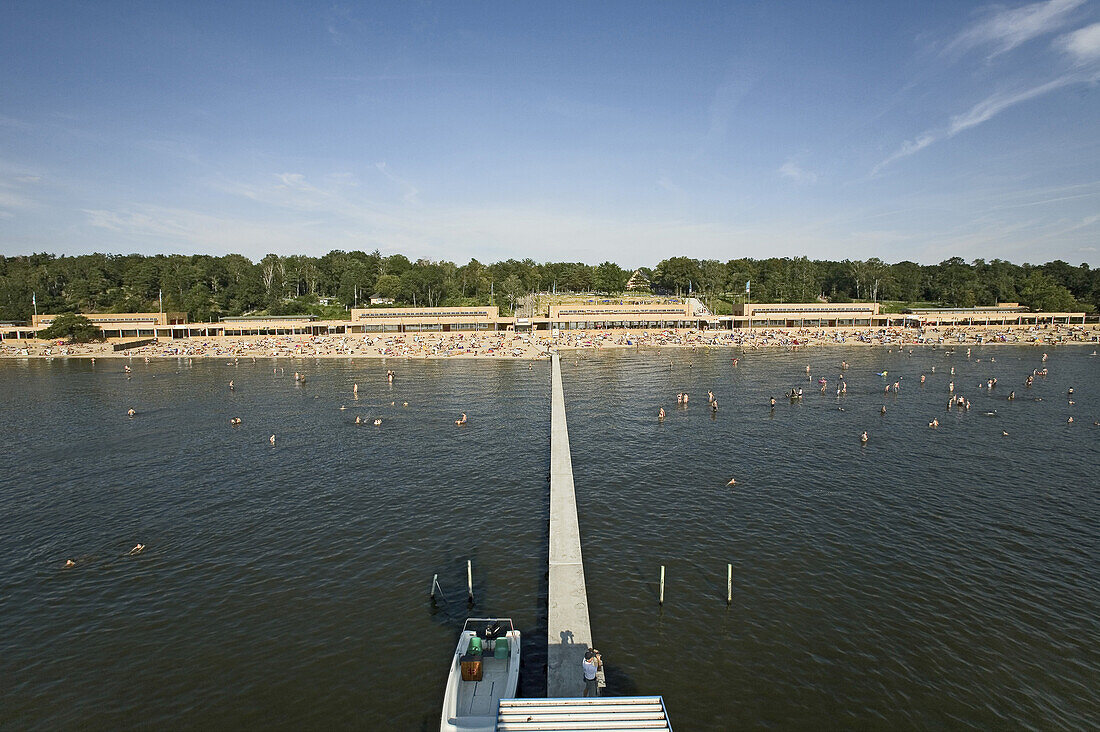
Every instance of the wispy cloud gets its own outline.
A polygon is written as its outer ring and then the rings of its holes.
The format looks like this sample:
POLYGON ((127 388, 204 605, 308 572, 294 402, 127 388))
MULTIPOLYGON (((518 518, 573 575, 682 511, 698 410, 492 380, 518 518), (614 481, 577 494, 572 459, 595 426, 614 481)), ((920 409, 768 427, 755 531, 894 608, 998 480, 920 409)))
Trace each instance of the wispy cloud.
POLYGON ((1100 21, 1067 34, 1058 39, 1056 45, 1069 55, 1078 66, 1087 65, 1100 61, 1100 21))
POLYGON ((959 53, 981 48, 988 48, 987 60, 1003 54, 1033 39, 1057 31, 1072 19, 1072 12, 1084 4, 1085 0, 1047 0, 1008 10, 994 5, 986 15, 960 33, 944 48, 947 53, 959 53))
POLYGON ((818 178, 817 173, 805 169, 800 166, 792 159, 788 159, 777 171, 783 177, 793 181, 798 184, 812 184, 817 182, 818 178))
POLYGON ((375 163, 376 169, 380 171, 386 179, 395 184, 402 190, 402 200, 408 204, 415 204, 419 203, 419 189, 414 185, 408 181, 392 173, 387 163, 383 161, 375 163))
MULTIPOLYGON (((872 178, 892 163, 985 122, 1012 107, 1041 97, 1071 85, 1100 82, 1100 23, 1095 23, 1057 37, 1051 45, 1067 58, 1056 65, 1055 76, 1042 83, 1034 83, 989 95, 964 112, 952 116, 946 126, 926 130, 914 139, 905 141, 897 150, 877 164, 871 171, 872 178)), ((1003 52, 1042 32, 1050 31, 1063 23, 1065 14, 1082 4, 1074 0, 1051 0, 1012 11, 1003 11, 997 16, 1001 21, 984 24, 983 39, 1000 41, 1003 52)))

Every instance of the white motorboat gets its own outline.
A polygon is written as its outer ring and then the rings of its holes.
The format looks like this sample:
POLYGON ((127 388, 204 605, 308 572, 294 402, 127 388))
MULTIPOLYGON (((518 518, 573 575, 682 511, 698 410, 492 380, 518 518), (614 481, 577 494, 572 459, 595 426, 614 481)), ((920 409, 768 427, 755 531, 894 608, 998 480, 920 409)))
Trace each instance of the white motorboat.
POLYGON ((518 682, 520 663, 520 631, 515 629, 511 618, 471 618, 466 620, 453 655, 445 694, 440 728, 441 732, 496 731, 499 701, 503 698, 514 698, 518 682))

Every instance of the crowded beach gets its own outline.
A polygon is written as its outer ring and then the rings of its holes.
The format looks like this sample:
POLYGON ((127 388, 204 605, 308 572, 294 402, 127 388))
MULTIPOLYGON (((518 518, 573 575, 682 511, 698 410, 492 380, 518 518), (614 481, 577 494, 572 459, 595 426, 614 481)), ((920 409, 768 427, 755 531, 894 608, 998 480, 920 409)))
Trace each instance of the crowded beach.
POLYGON ((992 326, 856 328, 783 328, 724 331, 691 329, 634 330, 574 330, 523 332, 415 333, 327 335, 233 336, 198 338, 162 339, 115 352, 113 343, 68 344, 58 341, 25 340, 0 342, 0 358, 133 358, 244 358, 404 358, 427 359, 467 358, 544 359, 551 350, 674 348, 794 349, 823 346, 854 346, 1023 345, 1051 346, 1100 343, 1100 324, 1056 324, 1021 327, 992 326))

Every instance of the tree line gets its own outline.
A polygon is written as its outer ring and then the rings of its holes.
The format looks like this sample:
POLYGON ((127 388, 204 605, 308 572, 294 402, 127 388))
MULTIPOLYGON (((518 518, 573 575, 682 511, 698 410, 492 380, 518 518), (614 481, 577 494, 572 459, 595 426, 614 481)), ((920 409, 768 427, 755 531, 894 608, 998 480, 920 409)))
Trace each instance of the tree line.
MULTIPOLYGON (((225 316, 254 314, 281 315, 309 313, 336 318, 346 307, 365 306, 372 294, 394 299, 396 305, 449 306, 494 303, 507 314, 525 294, 538 291, 623 293, 633 273, 610 261, 598 265, 511 259, 486 265, 473 258, 463 266, 448 261, 411 260, 400 254, 386 256, 377 251, 332 251, 320 257, 267 255, 256 263, 242 255, 115 255, 109 254, 0 256, 0 321, 27 321, 33 312, 32 296, 40 313, 185 311, 192 321, 201 322, 225 316)), ((811 260, 805 257, 719 260, 670 257, 653 268, 641 268, 640 288, 658 293, 697 296, 718 307, 746 298, 746 284, 751 282, 751 302, 782 302, 875 300, 966 307, 1016 301, 1035 310, 1096 312, 1100 307, 1100 270, 1057 260, 1040 265, 954 258, 930 266, 909 262, 811 260)))

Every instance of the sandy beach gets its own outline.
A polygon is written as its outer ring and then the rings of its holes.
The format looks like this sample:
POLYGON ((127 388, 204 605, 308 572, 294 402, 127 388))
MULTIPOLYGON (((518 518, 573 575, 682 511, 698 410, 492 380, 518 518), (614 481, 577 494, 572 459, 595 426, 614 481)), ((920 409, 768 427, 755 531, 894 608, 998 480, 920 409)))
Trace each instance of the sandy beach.
POLYGON ((111 343, 66 344, 55 341, 7 341, 0 345, 0 358, 185 358, 409 358, 430 359, 453 358, 500 358, 533 360, 546 357, 551 346, 563 350, 619 348, 733 348, 746 350, 776 348, 790 349, 823 346, 888 346, 995 345, 1001 344, 1050 346, 1100 343, 1100 325, 1058 325, 1038 327, 978 327, 910 329, 906 328, 804 329, 755 329, 751 331, 647 330, 585 331, 562 331, 552 343, 548 333, 423 333, 316 336, 255 336, 165 340, 117 352, 111 343))

